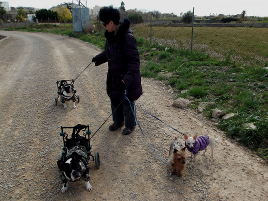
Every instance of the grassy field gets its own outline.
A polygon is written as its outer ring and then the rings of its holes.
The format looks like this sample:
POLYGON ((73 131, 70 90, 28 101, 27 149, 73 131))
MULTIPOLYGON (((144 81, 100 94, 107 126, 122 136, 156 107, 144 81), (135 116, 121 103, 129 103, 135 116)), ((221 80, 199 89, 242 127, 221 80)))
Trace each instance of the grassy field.
MULTIPOLYGON (((268 66, 268 29, 264 28, 247 28, 239 27, 235 28, 225 27, 194 27, 193 38, 193 50, 205 53, 216 59, 223 60, 229 55, 232 61, 239 64, 250 65, 268 66)), ((180 49, 191 50, 192 27, 152 27, 152 35, 153 41, 157 41, 167 46, 171 46, 180 49)), ((150 38, 150 27, 146 26, 137 26, 133 28, 136 37, 150 38)))
MULTIPOLYGON (((203 113, 209 120, 211 117, 211 109, 216 108, 223 110, 227 113, 235 113, 236 115, 232 118, 227 120, 219 119, 217 127, 225 132, 227 136, 234 139, 253 150, 257 154, 268 161, 268 70, 264 68, 264 65, 268 67, 267 58, 267 44, 262 37, 267 36, 267 30, 263 29, 257 29, 262 32, 258 35, 259 39, 252 37, 256 31, 254 28, 239 28, 235 31, 229 28, 221 29, 199 28, 195 38, 196 42, 198 37, 201 45, 206 43, 209 48, 210 52, 215 52, 220 49, 228 54, 221 58, 214 57, 212 53, 194 50, 192 53, 189 48, 170 46, 178 37, 180 41, 186 40, 191 29, 187 28, 180 28, 176 31, 177 28, 163 27, 153 28, 153 32, 154 38, 159 37, 157 41, 156 38, 151 45, 148 39, 149 31, 148 27, 134 27, 137 44, 140 55, 141 63, 141 75, 144 77, 153 78, 162 81, 171 86, 176 92, 176 96, 193 100, 192 109, 195 110, 201 102, 215 102, 214 106, 207 106, 203 113), (240 55, 250 55, 257 54, 261 57, 266 58, 266 61, 254 64, 250 64, 250 58, 240 55), (256 126, 256 129, 249 129, 243 125, 247 123, 251 123, 256 126), (233 60, 234 56, 234 51, 237 57, 242 59, 238 62, 233 60), (166 46, 161 39, 172 41, 166 46), (246 37, 238 37, 248 33, 246 37), (187 93, 181 93, 183 89, 187 93)), ((71 27, 64 26, 42 25, 21 29, 9 29, 7 30, 38 31, 69 35, 91 43, 103 49, 105 41, 103 32, 99 33, 83 34, 85 33, 74 34, 71 27)))

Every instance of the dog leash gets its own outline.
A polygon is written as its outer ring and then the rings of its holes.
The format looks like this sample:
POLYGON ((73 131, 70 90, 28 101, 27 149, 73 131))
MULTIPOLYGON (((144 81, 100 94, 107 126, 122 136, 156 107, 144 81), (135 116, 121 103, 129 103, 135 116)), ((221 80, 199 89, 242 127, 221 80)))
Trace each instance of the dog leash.
MULTIPOLYGON (((181 132, 169 125, 157 117, 151 114, 140 107, 143 111, 153 117, 166 125, 176 131, 183 135, 185 134, 181 132)), ((126 88, 125 86, 125 96, 124 96, 127 101, 129 101, 130 104, 132 104, 137 107, 137 105, 136 105, 130 101, 127 97, 127 86, 125 83, 126 88)), ((133 114, 136 120, 136 117, 134 113, 133 114)))
MULTIPOLYGON (((136 105, 127 98, 127 85, 125 84, 126 85, 124 97, 123 101, 118 105, 118 106, 109 116, 95 132, 91 137, 90 139, 92 139, 92 138, 100 129, 107 121, 113 113, 113 112, 117 110, 119 106, 123 103, 124 100, 127 100, 129 102, 131 110, 134 116, 136 122, 140 129, 143 136, 145 140, 148 145, 160 160, 166 164, 170 164, 167 162, 159 156, 153 148, 149 143, 146 138, 141 127, 133 110, 132 105, 136 106, 138 105, 136 105)), ((163 121, 155 116, 146 111, 140 107, 143 111, 151 116, 165 124, 169 127, 183 135, 185 135, 179 131, 171 126, 167 124, 163 121)))
POLYGON ((73 82, 86 70, 92 63, 93 62, 89 63, 85 69, 73 80, 73 82))
POLYGON ((123 100, 117 107, 113 112, 112 110, 112 112, 108 117, 101 125, 94 133, 90 138, 91 139, 100 129, 107 121, 110 117, 111 115, 112 117, 112 115, 119 107, 122 103, 123 103, 124 99, 123 100))
POLYGON ((167 164, 170 164, 167 162, 159 156, 153 148, 149 143, 146 138, 140 125, 138 121, 134 112, 131 104, 135 105, 133 104, 135 103, 132 103, 125 95, 125 100, 127 100, 129 102, 131 110, 134 116, 136 122, 140 129, 143 136, 145 140, 148 145, 156 155, 161 161, 167 164))
POLYGON ((146 113, 158 120, 166 125, 177 132, 183 135, 184 137, 184 133, 181 132, 171 126, 163 121, 157 117, 151 114, 143 109, 139 106, 139 108, 145 112, 146 113))
POLYGON ((161 161, 167 164, 170 164, 167 162, 159 156, 153 148, 149 143, 146 138, 140 125, 134 112, 132 106, 133 104, 135 107, 135 104, 128 99, 127 96, 127 85, 125 84, 126 85, 124 99, 128 101, 132 112, 134 116, 136 122, 140 129, 143 136, 145 140, 148 145, 156 155, 161 161))

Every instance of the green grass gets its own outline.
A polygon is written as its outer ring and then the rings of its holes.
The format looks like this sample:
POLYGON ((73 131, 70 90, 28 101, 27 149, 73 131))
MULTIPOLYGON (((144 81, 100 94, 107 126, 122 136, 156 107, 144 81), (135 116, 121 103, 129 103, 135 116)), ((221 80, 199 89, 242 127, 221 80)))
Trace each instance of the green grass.
MULTIPOLYGON (((197 108, 200 102, 208 102, 206 101, 216 102, 214 108, 222 109, 227 113, 238 113, 235 117, 230 120, 219 120, 218 128, 226 132, 227 137, 238 139, 241 143, 255 151, 260 156, 267 159, 268 133, 268 80, 265 76, 268 71, 261 66, 241 65, 234 64, 228 54, 224 60, 213 59, 207 54, 180 49, 171 48, 167 50, 169 53, 164 53, 163 47, 152 51, 146 46, 143 45, 138 47, 141 54, 142 64, 141 71, 143 76, 162 80, 175 89, 178 90, 177 97, 181 97, 195 100, 192 108, 197 108), (255 130, 249 130, 242 125, 246 123, 253 123, 258 128, 255 130), (180 90, 187 90, 187 93, 180 94, 180 90), (163 72, 168 72, 170 76, 166 76, 163 72)), ((208 118, 211 118, 211 111, 212 107, 207 107, 203 114, 208 118)))
MULTIPOLYGON (((206 51, 190 51, 186 48, 177 48, 165 45, 155 42, 151 44, 145 35, 148 32, 147 27, 135 31, 136 38, 141 61, 141 76, 161 80, 178 91, 176 96, 195 100, 191 108, 196 109, 200 102, 215 102, 214 106, 208 106, 203 113, 209 120, 211 117, 211 109, 216 108, 224 110, 227 113, 237 113, 237 115, 231 119, 227 120, 220 119, 217 127, 225 132, 228 137, 236 139, 244 145, 253 150, 257 154, 268 161, 268 77, 265 76, 268 72, 261 64, 257 62, 249 64, 248 58, 242 55, 257 54, 267 58, 267 42, 263 44, 266 49, 265 51, 259 41, 264 35, 267 39, 267 29, 258 29, 261 33, 256 35, 256 39, 251 36, 257 31, 253 28, 236 28, 220 30, 209 28, 204 29, 200 28, 196 34, 200 41, 200 44, 215 40, 211 43, 210 50, 215 52, 220 50, 223 57, 219 59, 206 51), (258 128, 255 130, 249 130, 242 125, 246 123, 253 123, 258 128), (245 31, 252 37, 246 36, 248 41, 241 39, 240 35, 245 35, 245 31), (234 53, 241 58, 240 62, 233 60, 234 53), (185 89, 187 93, 179 93, 185 89), (220 42, 215 38, 221 38, 220 42)), ((24 29, 10 29, 12 30, 35 31, 49 32, 59 34, 65 34, 91 43, 103 49, 104 48, 105 40, 103 32, 92 34, 73 34, 72 29, 66 26, 41 26, 24 29)), ((174 28, 166 27, 166 34, 160 26, 158 31, 154 29, 154 37, 164 37, 167 39, 174 39, 175 35, 178 41, 183 41, 186 34, 190 34, 188 28, 180 28, 174 31, 174 28)), ((268 62, 264 63, 268 68, 268 62)))

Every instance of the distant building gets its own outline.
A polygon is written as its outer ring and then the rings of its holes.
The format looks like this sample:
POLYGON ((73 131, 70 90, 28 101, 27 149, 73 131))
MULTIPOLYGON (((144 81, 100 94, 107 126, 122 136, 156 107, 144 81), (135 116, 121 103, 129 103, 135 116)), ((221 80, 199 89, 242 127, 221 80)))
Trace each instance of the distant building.
POLYGON ((14 19, 16 17, 17 13, 17 9, 14 7, 9 8, 12 10, 7 11, 7 13, 8 14, 4 15, 4 19, 6 20, 10 20, 12 17, 14 19))
POLYGON ((33 11, 37 10, 33 7, 23 7, 24 10, 33 11))
POLYGON ((27 14, 27 18, 32 24, 34 22, 33 19, 35 16, 35 14, 27 14))
POLYGON ((96 15, 97 16, 99 12, 102 7, 100 7, 96 5, 97 6, 93 7, 92 11, 92 15, 96 15))
POLYGON ((0 7, 3 7, 7 10, 9 10, 9 2, 4 1, 0 1, 1 2, 3 3, 0 3, 0 7))

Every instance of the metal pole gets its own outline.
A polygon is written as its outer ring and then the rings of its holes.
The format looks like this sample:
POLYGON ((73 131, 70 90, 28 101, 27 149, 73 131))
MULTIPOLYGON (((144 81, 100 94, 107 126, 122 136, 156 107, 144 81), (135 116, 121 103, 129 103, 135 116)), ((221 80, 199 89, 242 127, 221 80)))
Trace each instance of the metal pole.
POLYGON ((153 16, 151 12, 150 26, 150 44, 152 44, 152 16, 153 16))
POLYGON ((193 37, 194 23, 194 6, 193 8, 192 21, 192 33, 191 46, 191 51, 192 53, 193 45, 193 37))

